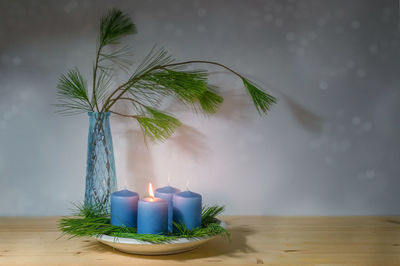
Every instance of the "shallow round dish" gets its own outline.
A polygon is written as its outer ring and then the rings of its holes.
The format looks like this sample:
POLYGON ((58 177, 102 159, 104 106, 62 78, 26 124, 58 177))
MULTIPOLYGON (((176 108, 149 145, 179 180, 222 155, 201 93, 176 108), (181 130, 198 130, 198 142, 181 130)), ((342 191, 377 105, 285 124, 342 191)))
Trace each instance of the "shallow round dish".
MULTIPOLYGON (((189 239, 183 238, 176 239, 169 242, 168 243, 156 244, 150 242, 127 238, 122 238, 114 237, 106 235, 102 235, 101 237, 93 237, 104 244, 126 253, 136 254, 143 255, 161 255, 174 254, 192 250, 212 239, 216 237, 193 238, 189 239)), ((226 224, 222 221, 219 221, 219 224, 224 228, 226 228, 226 224)))

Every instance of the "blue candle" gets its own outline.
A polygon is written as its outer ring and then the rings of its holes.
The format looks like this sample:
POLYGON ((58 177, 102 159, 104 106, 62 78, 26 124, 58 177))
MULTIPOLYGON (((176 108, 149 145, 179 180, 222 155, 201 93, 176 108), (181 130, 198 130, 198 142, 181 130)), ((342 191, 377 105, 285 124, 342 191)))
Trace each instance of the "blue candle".
POLYGON ((201 195, 187 190, 187 191, 182 192, 174 194, 173 199, 173 218, 174 222, 183 224, 187 229, 192 229, 201 226, 202 197, 201 195))
POLYGON ((172 204, 172 199, 174 194, 179 192, 179 190, 175 188, 170 186, 166 186, 166 187, 159 188, 155 190, 155 196, 159 198, 161 198, 167 201, 168 203, 168 231, 171 232, 172 232, 173 209, 172 204))
POLYGON ((138 201, 139 197, 137 193, 130 191, 125 189, 125 190, 118 191, 111 194, 111 224, 118 226, 136 227, 137 223, 137 219, 138 201))
POLYGON ((138 205, 138 209, 137 232, 140 234, 161 234, 166 233, 168 229, 167 225, 168 219, 168 202, 163 199, 154 197, 151 185, 150 183, 149 187, 149 191, 150 197, 139 200, 138 205))

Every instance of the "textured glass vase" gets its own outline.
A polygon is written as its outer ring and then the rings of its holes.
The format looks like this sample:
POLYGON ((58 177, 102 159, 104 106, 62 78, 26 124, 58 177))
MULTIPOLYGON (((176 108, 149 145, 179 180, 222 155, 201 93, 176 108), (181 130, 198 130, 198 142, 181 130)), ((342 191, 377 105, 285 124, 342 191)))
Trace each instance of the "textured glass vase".
POLYGON ((85 203, 92 206, 101 207, 108 211, 110 207, 110 195, 117 189, 115 166, 111 131, 110 129, 109 112, 89 112, 89 129, 88 140, 87 161, 86 178, 85 203))

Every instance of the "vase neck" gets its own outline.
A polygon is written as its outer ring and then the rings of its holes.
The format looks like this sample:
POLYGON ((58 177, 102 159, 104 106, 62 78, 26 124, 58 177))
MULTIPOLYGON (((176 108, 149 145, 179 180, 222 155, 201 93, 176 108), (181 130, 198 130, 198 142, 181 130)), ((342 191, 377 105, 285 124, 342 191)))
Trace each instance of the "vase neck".
POLYGON ((110 112, 88 112, 88 115, 91 116, 96 116, 100 115, 109 116, 110 114, 110 112))
POLYGON ((104 118, 108 119, 110 115, 110 112, 88 112, 88 115, 90 119, 96 119, 94 120, 104 119, 104 118))

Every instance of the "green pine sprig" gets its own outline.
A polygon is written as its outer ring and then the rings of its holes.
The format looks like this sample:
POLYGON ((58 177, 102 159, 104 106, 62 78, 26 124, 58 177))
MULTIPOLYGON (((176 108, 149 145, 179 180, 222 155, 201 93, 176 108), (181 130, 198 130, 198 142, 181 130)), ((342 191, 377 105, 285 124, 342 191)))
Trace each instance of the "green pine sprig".
POLYGON ((57 112, 66 115, 73 115, 85 112, 111 112, 115 114, 134 119, 139 125, 145 135, 154 141, 163 141, 170 137, 181 124, 172 114, 168 114, 158 109, 166 98, 172 98, 191 110, 206 114, 214 114, 222 104, 223 98, 218 92, 218 88, 208 83, 208 70, 190 70, 186 67, 198 64, 211 65, 223 68, 241 79, 255 106, 260 114, 266 114, 276 102, 276 98, 265 91, 238 72, 218 62, 202 60, 195 60, 179 62, 163 48, 158 49, 154 46, 138 66, 134 69, 131 62, 132 53, 129 46, 122 44, 123 39, 137 32, 136 27, 128 15, 117 9, 112 9, 100 19, 99 32, 96 49, 96 54, 93 66, 92 88, 90 94, 86 81, 77 68, 71 69, 65 75, 61 75, 57 89, 57 112), (118 86, 113 87, 113 79, 118 68, 130 73, 127 80, 118 86), (121 101, 129 101, 132 105, 129 113, 120 113, 115 111, 115 104, 121 101))
POLYGON ((56 105, 58 113, 66 115, 72 115, 93 110, 93 107, 89 100, 87 85, 86 81, 77 67, 68 71, 66 75, 61 75, 59 82, 57 86, 57 94, 58 102, 56 105))
POLYGON ((251 97, 258 112, 261 113, 266 113, 270 110, 271 106, 277 102, 276 98, 266 93, 260 89, 256 87, 256 85, 252 82, 244 78, 242 78, 243 83, 251 97))

